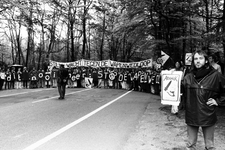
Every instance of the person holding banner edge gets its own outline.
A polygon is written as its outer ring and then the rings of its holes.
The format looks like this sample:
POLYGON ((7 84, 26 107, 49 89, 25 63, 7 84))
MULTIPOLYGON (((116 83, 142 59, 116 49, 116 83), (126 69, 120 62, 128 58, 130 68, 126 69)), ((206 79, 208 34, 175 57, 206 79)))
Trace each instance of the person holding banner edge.
MULTIPOLYGON (((178 105, 172 105, 171 108, 171 113, 175 114, 176 115, 177 115, 180 107, 184 107, 182 105, 183 103, 182 98, 181 96, 180 104, 178 105)), ((175 67, 169 71, 182 71, 183 73, 183 65, 182 61, 176 61, 175 63, 175 67)), ((182 81, 183 77, 183 75, 181 78, 182 81)))
POLYGON ((225 77, 211 66, 210 66, 207 54, 202 50, 198 50, 192 54, 192 68, 190 72, 185 76, 182 84, 184 91, 183 95, 185 103, 185 121, 187 125, 187 138, 188 136, 186 148, 190 150, 196 150, 196 146, 198 134, 198 131, 200 127, 202 128, 205 145, 206 150, 215 150, 214 143, 214 137, 215 125, 217 121, 216 106, 225 106, 225 77))
POLYGON ((57 73, 57 83, 59 95, 60 97, 57 99, 64 99, 66 90, 66 85, 68 80, 69 74, 67 69, 63 67, 65 66, 62 64, 61 64, 59 69, 57 73))

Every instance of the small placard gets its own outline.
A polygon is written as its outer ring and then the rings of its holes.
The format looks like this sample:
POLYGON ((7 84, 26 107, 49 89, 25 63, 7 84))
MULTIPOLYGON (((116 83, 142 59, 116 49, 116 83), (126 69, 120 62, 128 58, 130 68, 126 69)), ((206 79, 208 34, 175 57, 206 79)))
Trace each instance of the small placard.
POLYGON ((185 56, 185 65, 186 65, 190 66, 192 62, 192 53, 186 53, 185 56))
POLYGON ((171 71, 163 70, 161 73, 161 92, 161 103, 167 105, 179 105, 180 101, 180 95, 181 80, 183 73, 182 71, 171 71))

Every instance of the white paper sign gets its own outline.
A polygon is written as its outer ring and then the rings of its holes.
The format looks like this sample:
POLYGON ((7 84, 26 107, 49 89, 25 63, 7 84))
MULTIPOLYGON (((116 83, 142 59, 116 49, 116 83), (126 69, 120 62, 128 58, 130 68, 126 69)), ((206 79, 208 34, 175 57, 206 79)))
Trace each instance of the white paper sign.
POLYGON ((161 58, 163 62, 162 63, 163 66, 167 60, 168 60, 170 56, 165 53, 166 52, 161 51, 162 58, 161 56, 161 58))
POLYGON ((161 92, 161 103, 167 105, 179 105, 180 101, 180 94, 181 80, 183 73, 182 71, 171 71, 163 70, 161 73, 161 92))
POLYGON ((186 53, 185 58, 185 65, 191 65, 192 61, 192 53, 186 53))
POLYGON ((92 88, 93 82, 93 78, 87 77, 85 77, 85 88, 92 88))

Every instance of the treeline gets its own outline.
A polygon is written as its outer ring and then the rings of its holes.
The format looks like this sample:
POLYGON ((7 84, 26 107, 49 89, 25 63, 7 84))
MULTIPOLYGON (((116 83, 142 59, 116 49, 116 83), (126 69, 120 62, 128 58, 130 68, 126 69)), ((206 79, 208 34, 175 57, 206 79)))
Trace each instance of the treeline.
POLYGON ((170 55, 174 61, 180 60, 184 59, 185 53, 192 52, 197 49, 203 49, 210 53, 219 52, 224 57, 225 41, 224 35, 225 31, 225 4, 224 0, 190 0, 186 1, 182 0, 105 0, 44 0, 39 1, 35 0, 2 0, 0 3, 0 24, 1 29, 4 33, 0 45, 3 61, 10 60, 13 64, 17 63, 29 67, 29 64, 38 68, 48 59, 64 62, 68 62, 75 61, 79 59, 100 60, 104 60, 108 59, 116 61, 126 62, 139 61, 160 55, 161 50, 170 55))

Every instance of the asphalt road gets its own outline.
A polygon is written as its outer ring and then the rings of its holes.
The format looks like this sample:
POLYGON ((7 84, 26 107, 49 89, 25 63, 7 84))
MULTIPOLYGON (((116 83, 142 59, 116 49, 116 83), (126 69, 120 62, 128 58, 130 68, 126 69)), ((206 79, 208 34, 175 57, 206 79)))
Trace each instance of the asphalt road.
POLYGON ((52 88, 48 89, 30 89, 10 90, 0 91, 0 116, 1 120, 0 127, 0 150, 82 150, 117 150, 121 149, 131 133, 135 130, 135 127, 146 108, 150 100, 150 94, 132 91, 112 89, 81 89, 77 88, 67 89, 66 93, 67 93, 65 100, 58 100, 58 93, 56 88, 52 88))

